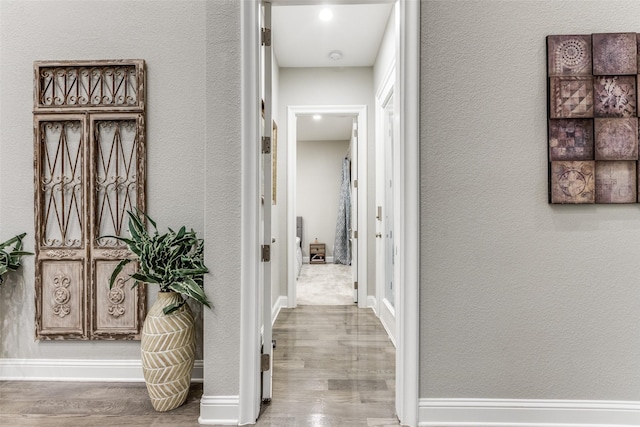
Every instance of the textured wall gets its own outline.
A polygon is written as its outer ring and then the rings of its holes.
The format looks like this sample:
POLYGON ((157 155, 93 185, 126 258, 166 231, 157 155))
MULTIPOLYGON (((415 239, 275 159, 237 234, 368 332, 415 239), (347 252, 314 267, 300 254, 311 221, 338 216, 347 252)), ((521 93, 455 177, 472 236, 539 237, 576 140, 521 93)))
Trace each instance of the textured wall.
MULTIPOLYGON (((149 214, 162 226, 176 227, 185 224, 201 232, 204 225, 204 180, 201 172, 204 167, 205 123, 205 26, 204 1, 182 2, 152 1, 141 2, 121 1, 23 1, 1 0, 0 10, 0 236, 8 236, 27 231, 26 248, 32 251, 34 233, 32 108, 33 104, 33 76, 32 65, 34 60, 99 59, 140 58, 147 61, 147 205, 149 214)), ((0 290, 0 358, 27 358, 134 359, 139 357, 139 342, 34 342, 34 259, 28 256, 23 272, 14 283, 9 283, 0 290)), ((149 305, 155 300, 156 288, 149 288, 149 305)))
POLYGON ((552 206, 547 204, 546 105, 546 34, 588 34, 598 32, 640 32, 640 3, 633 1, 422 1, 421 218, 421 397, 640 400, 640 261, 640 206, 552 206))
POLYGON ((241 134, 240 103, 241 99, 240 58, 240 2, 233 0, 207 2, 206 14, 207 26, 206 38, 207 52, 206 110, 205 201, 205 238, 212 242, 205 256, 211 272, 207 292, 212 298, 214 309, 205 311, 205 323, 206 335, 204 339, 205 365, 205 384, 204 395, 239 395, 239 367, 241 248, 240 244, 242 171, 241 164, 241 134))

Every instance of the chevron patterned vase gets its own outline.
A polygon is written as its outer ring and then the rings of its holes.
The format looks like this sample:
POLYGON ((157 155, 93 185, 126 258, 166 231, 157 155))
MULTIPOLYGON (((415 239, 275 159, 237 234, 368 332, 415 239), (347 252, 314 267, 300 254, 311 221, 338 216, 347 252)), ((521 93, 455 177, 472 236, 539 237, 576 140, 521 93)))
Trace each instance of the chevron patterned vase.
POLYGON ((195 331, 193 315, 191 309, 186 303, 179 309, 167 315, 162 312, 164 307, 182 300, 182 296, 174 292, 158 292, 158 298, 147 314, 142 330, 141 347, 143 372, 151 402, 156 411, 163 412, 177 408, 185 402, 190 388, 191 372, 194 364, 195 352, 195 331))

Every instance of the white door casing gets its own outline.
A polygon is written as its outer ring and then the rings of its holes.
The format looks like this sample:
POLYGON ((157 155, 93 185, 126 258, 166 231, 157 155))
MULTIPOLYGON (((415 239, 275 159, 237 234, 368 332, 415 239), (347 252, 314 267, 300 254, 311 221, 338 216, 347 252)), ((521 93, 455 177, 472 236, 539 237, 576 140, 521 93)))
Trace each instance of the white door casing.
MULTIPOLYGON (((297 167, 295 159, 297 155, 296 140, 297 129, 296 118, 299 115, 317 114, 326 115, 336 114, 357 116, 358 128, 358 147, 357 159, 352 158, 352 164, 358 163, 357 169, 358 189, 360 194, 366 194, 366 176, 367 170, 366 166, 367 146, 367 109, 366 105, 304 105, 300 106, 287 106, 287 113, 288 170, 287 191, 287 240, 285 244, 287 253, 288 293, 288 307, 293 308, 297 306, 295 266, 291 260, 295 259, 296 223, 295 219, 296 193, 296 179, 297 167)), ((366 237, 366 198, 359 198, 357 207, 358 215, 358 239, 354 239, 357 245, 357 253, 366 254, 367 235, 366 237)), ((367 271, 366 259, 361 256, 358 264, 357 277, 360 284, 366 283, 367 271)), ((362 308, 366 307, 366 285, 358 286, 358 306, 362 308)))
POLYGON ((376 213, 376 222, 377 226, 376 235, 376 312, 386 330, 392 342, 396 345, 396 340, 395 297, 390 301, 386 296, 387 283, 394 280, 395 269, 391 268, 394 248, 392 235, 393 227, 393 218, 399 218, 398 205, 389 195, 394 192, 389 187, 391 182, 398 178, 393 176, 393 172, 398 169, 398 158, 396 154, 398 150, 398 128, 389 122, 388 109, 396 110, 397 97, 393 96, 396 77, 394 61, 387 71, 376 94, 376 205, 379 209, 376 213), (389 134, 390 130, 393 134, 389 134))
POLYGON ((359 255, 356 234, 358 227, 358 189, 357 185, 358 169, 358 120, 354 118, 350 147, 351 169, 350 188, 351 194, 350 201, 351 205, 350 212, 350 216, 349 242, 351 253, 351 267, 353 290, 353 302, 357 304, 359 300, 358 289, 358 257, 359 255))
MULTIPOLYGON (((272 154, 273 122, 272 113, 273 109, 272 100, 272 54, 273 50, 270 39, 267 43, 263 41, 261 49, 263 77, 261 80, 263 97, 262 102, 263 107, 262 116, 262 139, 261 144, 262 158, 261 175, 262 189, 261 193, 262 227, 262 291, 261 295, 262 305, 262 338, 261 342, 262 354, 269 358, 269 366, 262 373, 262 392, 261 396, 263 401, 270 401, 272 396, 272 360, 273 356, 272 339, 272 312, 271 308, 272 294, 271 273, 272 269, 271 260, 272 229, 271 225, 272 217, 271 213, 272 201, 272 154)), ((263 31, 270 32, 271 28, 271 4, 263 1, 263 31)))

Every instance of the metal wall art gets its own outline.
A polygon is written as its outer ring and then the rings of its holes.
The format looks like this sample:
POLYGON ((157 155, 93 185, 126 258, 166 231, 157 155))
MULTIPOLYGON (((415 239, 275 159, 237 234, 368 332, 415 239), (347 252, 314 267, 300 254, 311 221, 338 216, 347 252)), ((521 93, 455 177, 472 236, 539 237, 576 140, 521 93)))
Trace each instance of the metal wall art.
POLYGON ((640 190, 640 168, 639 164, 640 134, 638 99, 640 95, 640 33, 605 33, 586 35, 552 35, 547 37, 549 195, 549 202, 556 204, 582 204, 597 203, 604 204, 637 203, 640 190))
POLYGON ((130 263, 112 289, 108 285, 108 279, 120 259, 133 256, 117 239, 97 239, 105 235, 126 236, 126 211, 136 207, 144 210, 145 166, 144 63, 141 59, 132 61, 38 62, 34 63, 34 113, 36 268, 36 338, 43 340, 60 339, 139 339, 146 308, 144 286, 133 289, 125 280, 135 267, 135 263, 130 263))

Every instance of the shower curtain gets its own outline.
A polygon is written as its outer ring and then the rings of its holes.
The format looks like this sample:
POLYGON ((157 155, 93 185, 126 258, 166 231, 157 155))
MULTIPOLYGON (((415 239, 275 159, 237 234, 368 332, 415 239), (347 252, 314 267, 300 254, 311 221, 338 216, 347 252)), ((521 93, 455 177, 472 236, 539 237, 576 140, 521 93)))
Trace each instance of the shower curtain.
POLYGON ((351 254, 349 237, 349 233, 351 226, 351 213, 350 174, 350 161, 344 157, 342 171, 342 179, 340 188, 337 220, 336 225, 336 233, 334 245, 334 263, 347 265, 351 265, 351 254))

